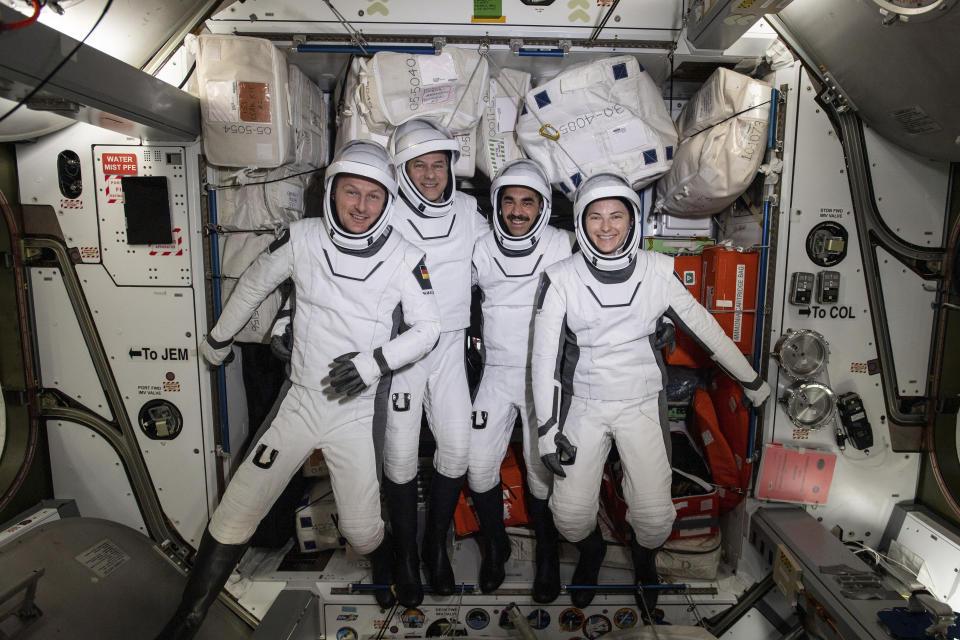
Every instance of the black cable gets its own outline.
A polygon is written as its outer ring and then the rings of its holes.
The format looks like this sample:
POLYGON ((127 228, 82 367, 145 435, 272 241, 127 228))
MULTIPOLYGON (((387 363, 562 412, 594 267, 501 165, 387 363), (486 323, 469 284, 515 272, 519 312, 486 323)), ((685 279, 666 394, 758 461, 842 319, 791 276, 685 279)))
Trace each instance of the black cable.
POLYGON ((249 186, 262 185, 286 180, 290 178, 311 174, 322 169, 310 169, 310 170, 294 173, 281 177, 269 180, 256 182, 251 182, 242 184, 224 185, 208 185, 207 189, 219 190, 241 188, 249 186))
POLYGON ((186 85, 194 71, 197 65, 196 61, 194 61, 183 79, 178 86, 178 89, 182 89, 186 85))
POLYGON ((0 118, 0 124, 18 110, 41 90, 51 79, 74 55, 85 43, 89 37, 102 21, 114 0, 107 0, 107 1, 98 19, 84 37, 57 65, 47 76, 43 78, 37 86, 25 97, 19 101, 17 105, 12 108, 0 118))
POLYGON ((688 136, 687 139, 688 140, 696 136, 736 117, 750 111, 766 105, 770 104, 772 100, 767 100, 767 101, 748 107, 727 117, 720 121, 702 129, 693 134, 688 136))

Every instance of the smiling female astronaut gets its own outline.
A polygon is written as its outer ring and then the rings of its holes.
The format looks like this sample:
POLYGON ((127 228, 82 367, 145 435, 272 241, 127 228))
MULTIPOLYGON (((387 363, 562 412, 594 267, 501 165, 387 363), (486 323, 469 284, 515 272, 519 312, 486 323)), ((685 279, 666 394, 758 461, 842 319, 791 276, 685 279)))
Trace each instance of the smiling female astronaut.
MULTIPOLYGON (((622 177, 603 173, 587 179, 578 190, 574 204, 575 230, 580 252, 547 268, 538 291, 532 359, 532 379, 539 438, 539 451, 546 466, 555 474, 550 505, 558 529, 581 553, 572 581, 578 585, 596 585, 605 548, 596 519, 603 465, 615 439, 624 468, 623 493, 628 506, 627 519, 633 530, 632 553, 637 582, 643 586, 657 583, 655 553, 671 533, 675 512, 670 493, 671 471, 663 429, 666 425, 666 408, 658 349, 654 345, 658 320, 665 315, 702 343, 715 361, 743 386, 747 398, 755 405, 761 404, 771 391, 705 308, 700 306, 675 275, 671 257, 640 250, 641 218, 639 198, 622 177)), ((638 606, 649 615, 656 603, 656 589, 637 592, 638 606)), ((586 607, 595 595, 594 589, 577 590, 572 597, 575 606, 586 607)))

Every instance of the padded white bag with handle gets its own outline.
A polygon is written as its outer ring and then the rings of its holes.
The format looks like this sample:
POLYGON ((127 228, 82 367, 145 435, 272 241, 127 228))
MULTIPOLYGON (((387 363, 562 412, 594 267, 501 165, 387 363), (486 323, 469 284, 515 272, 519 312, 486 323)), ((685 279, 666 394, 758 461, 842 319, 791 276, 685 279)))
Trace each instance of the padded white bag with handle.
POLYGON ((658 196, 655 209, 672 215, 690 217, 707 216, 720 212, 732 203, 749 187, 762 163, 765 153, 769 119, 770 85, 720 67, 685 106, 680 117, 681 140, 671 168, 657 184, 658 196))
POLYGON ((294 161, 293 131, 291 125, 288 97, 288 66, 284 54, 268 40, 240 36, 204 34, 197 37, 189 36, 186 46, 196 54, 199 95, 201 110, 204 149, 208 162, 220 166, 273 168, 294 161))
POLYGON ((358 59, 360 68, 356 101, 370 131, 388 136, 390 126, 394 127, 414 118, 425 118, 443 125, 452 131, 466 131, 478 125, 483 109, 482 98, 489 80, 488 61, 476 51, 446 46, 438 56, 388 52, 379 52, 369 60, 358 59))
POLYGON ((571 199, 583 180, 598 173, 615 173, 624 175, 634 189, 640 189, 655 180, 670 167, 677 138, 674 125, 668 114, 660 91, 634 56, 624 55, 604 59, 571 67, 546 83, 528 91, 517 126, 518 137, 525 154, 546 168, 552 182, 571 199), (554 133, 556 140, 541 134, 541 127, 548 135, 554 133))
POLYGON ((529 73, 511 69, 501 69, 497 78, 491 78, 484 99, 485 107, 479 128, 477 158, 477 168, 492 180, 503 166, 509 162, 525 157, 517 139, 516 126, 520 108, 523 103, 524 97, 530 88, 531 77, 529 73))
POLYGON ((337 125, 335 144, 335 151, 340 149, 347 143, 353 140, 369 140, 386 147, 393 127, 381 128, 387 133, 375 133, 369 128, 358 104, 358 88, 361 65, 360 58, 355 57, 351 61, 337 96, 335 118, 337 125))

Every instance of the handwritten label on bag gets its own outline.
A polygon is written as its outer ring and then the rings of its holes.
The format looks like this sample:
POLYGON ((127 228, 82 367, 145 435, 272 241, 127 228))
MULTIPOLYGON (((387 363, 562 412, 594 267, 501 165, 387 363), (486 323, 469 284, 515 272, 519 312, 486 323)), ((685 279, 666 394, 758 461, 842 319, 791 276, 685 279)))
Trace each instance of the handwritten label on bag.
POLYGON ((238 82, 239 112, 241 120, 245 122, 270 122, 270 95, 268 83, 248 82, 238 82))

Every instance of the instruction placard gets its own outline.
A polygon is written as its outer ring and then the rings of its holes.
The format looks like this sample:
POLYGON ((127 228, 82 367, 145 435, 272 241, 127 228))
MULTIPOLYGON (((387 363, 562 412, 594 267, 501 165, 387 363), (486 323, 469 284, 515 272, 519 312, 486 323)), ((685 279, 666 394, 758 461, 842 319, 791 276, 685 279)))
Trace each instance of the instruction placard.
POLYGON ((502 0, 473 0, 473 18, 494 19, 502 17, 502 0))
POLYGON ((75 559, 101 578, 105 578, 131 558, 117 545, 109 539, 104 539, 75 557, 75 559))

